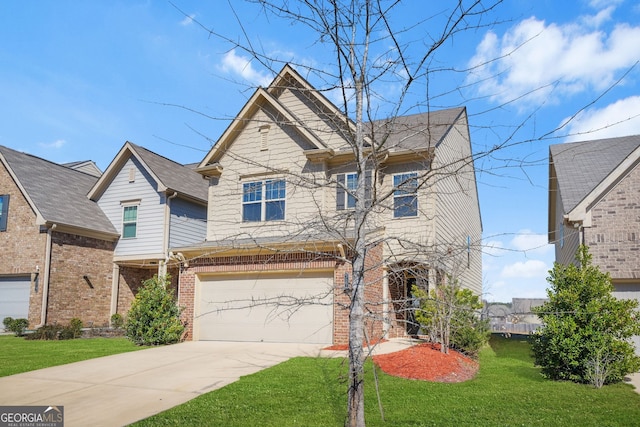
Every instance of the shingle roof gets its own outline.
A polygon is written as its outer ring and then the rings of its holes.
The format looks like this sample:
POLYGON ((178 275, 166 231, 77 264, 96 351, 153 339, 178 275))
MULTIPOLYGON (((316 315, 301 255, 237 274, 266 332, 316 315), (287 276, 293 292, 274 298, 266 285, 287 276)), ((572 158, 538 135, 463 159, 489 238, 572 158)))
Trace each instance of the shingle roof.
POLYGON ((150 151, 143 147, 129 142, 132 147, 161 182, 161 184, 170 189, 191 197, 207 202, 208 198, 208 182, 199 174, 195 172, 193 167, 183 165, 150 151))
POLYGON ((574 208, 627 157, 640 145, 640 135, 622 137, 553 145, 550 146, 550 160, 555 168, 558 187, 561 195, 565 213, 569 212, 574 208))
POLYGON ((98 178, 85 173, 54 163, 38 157, 0 146, 0 152, 32 202, 45 221, 60 224, 117 235, 117 231, 96 203, 87 198, 87 194, 98 178))
POLYGON ((447 133, 459 118, 465 107, 455 108, 397 117, 392 120, 380 120, 373 122, 374 137, 378 140, 380 134, 384 135, 388 132, 388 137, 385 143, 385 147, 391 151, 406 150, 413 150, 436 146, 445 137, 447 133))

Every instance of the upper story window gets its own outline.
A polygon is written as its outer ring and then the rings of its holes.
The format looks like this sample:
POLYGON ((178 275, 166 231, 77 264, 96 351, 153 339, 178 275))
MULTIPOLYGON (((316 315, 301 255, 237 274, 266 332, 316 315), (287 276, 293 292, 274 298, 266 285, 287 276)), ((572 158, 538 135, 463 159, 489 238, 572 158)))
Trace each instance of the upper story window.
POLYGON ((5 231, 6 231, 7 227, 8 210, 9 204, 9 195, 0 195, 0 232, 5 231))
POLYGON ((125 205, 123 208, 122 236, 123 239, 132 238, 136 238, 137 236, 138 209, 138 204, 134 205, 125 205))
POLYGON ((269 221, 284 220, 286 192, 286 182, 280 179, 278 180, 270 180, 250 182, 243 184, 242 210, 242 218, 243 222, 250 222, 269 221))
POLYGON ((418 215, 417 202, 417 174, 416 172, 398 174, 393 176, 394 196, 394 217, 414 217, 418 215))
MULTIPOLYGON (((345 174, 338 174, 336 177, 337 184, 336 197, 336 210, 352 209, 355 208, 356 201, 355 194, 358 182, 358 173, 347 173, 345 174)), ((371 190, 372 186, 371 177, 371 171, 365 171, 365 197, 368 207, 371 203, 371 190)))

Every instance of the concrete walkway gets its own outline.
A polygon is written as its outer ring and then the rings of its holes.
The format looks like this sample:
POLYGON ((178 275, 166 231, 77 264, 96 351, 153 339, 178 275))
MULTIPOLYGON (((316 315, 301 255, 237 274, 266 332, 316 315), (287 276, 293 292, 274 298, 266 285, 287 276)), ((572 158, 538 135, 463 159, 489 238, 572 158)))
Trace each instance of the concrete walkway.
POLYGON ((318 356, 322 346, 309 344, 284 344, 217 342, 188 342, 170 346, 153 348, 78 362, 0 378, 0 406, 29 405, 64 406, 65 427, 85 426, 123 426, 163 411, 233 382, 245 375, 251 374, 296 356, 318 356))

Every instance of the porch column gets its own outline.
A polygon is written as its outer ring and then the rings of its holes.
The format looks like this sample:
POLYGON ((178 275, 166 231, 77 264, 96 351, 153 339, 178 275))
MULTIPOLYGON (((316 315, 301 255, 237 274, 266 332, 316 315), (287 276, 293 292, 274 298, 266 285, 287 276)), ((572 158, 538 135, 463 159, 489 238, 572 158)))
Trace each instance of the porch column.
POLYGON ((388 340, 389 334, 390 325, 389 312, 389 289, 388 272, 388 268, 386 265, 383 269, 383 280, 382 284, 383 288, 383 337, 388 340))

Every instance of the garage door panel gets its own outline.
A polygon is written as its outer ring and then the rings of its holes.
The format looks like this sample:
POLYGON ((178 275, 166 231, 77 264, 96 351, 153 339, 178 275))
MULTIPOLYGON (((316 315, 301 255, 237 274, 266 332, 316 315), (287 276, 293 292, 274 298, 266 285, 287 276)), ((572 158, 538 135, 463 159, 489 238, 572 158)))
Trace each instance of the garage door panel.
POLYGON ((20 318, 28 318, 29 297, 30 289, 30 277, 0 277, 0 330, 3 330, 4 326, 1 322, 5 317, 20 318))
POLYGON ((201 281, 200 309, 198 319, 200 340, 258 341, 273 342, 299 342, 330 343, 332 339, 333 295, 332 290, 333 276, 325 275, 285 276, 255 276, 218 279, 210 278, 201 281))

